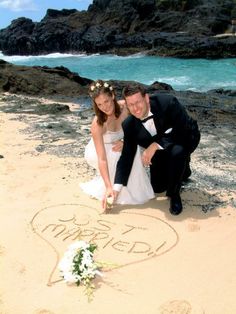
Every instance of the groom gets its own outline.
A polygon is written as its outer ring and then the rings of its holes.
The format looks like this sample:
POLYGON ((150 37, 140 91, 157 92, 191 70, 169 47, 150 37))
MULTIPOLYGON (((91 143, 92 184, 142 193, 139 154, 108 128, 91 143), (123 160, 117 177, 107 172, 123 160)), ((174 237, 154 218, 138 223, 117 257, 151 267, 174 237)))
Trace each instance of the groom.
POLYGON ((190 117, 184 108, 174 96, 161 93, 149 96, 141 85, 135 84, 126 86, 123 91, 123 96, 131 115, 124 121, 122 125, 124 133, 124 144, 121 156, 118 162, 115 176, 114 193, 116 198, 123 185, 127 185, 134 158, 138 145, 144 148, 142 159, 143 164, 150 167, 150 177, 152 186, 155 193, 160 193, 166 191, 166 195, 170 198, 170 212, 173 216, 182 213, 182 203, 180 195, 180 190, 182 181, 187 179, 191 174, 189 163, 191 154, 196 148, 200 140, 200 133, 198 127, 197 122, 190 117))

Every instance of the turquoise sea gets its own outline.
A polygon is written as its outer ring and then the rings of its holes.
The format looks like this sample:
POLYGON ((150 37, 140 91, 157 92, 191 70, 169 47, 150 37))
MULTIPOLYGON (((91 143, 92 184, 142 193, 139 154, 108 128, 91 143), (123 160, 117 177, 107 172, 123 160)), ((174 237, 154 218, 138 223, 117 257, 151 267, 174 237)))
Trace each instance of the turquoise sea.
POLYGON ((183 59, 167 57, 146 56, 142 54, 137 54, 130 56, 105 55, 95 54, 91 55, 81 54, 61 54, 57 53, 40 56, 4 56, 0 51, 0 59, 19 65, 35 66, 35 65, 52 67, 61 66, 67 67, 70 71, 78 73, 80 76, 92 79, 102 79, 107 80, 111 79, 122 80, 135 80, 147 84, 151 84, 156 81, 167 83, 171 85, 174 89, 180 91, 186 90, 199 91, 203 92, 208 90, 220 88, 227 89, 236 89, 236 58, 211 60, 203 59, 183 59))

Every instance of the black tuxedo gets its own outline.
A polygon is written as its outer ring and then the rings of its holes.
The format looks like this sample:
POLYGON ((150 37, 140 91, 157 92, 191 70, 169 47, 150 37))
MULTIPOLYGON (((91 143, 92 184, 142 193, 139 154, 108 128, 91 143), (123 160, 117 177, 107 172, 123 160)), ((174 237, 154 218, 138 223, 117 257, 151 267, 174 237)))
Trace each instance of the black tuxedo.
POLYGON ((174 96, 162 93, 150 96, 150 110, 153 115, 154 122, 157 132, 153 137, 144 127, 141 120, 131 115, 125 119, 122 125, 124 132, 124 144, 121 156, 118 162, 115 178, 115 182, 126 186, 132 166, 137 147, 139 145, 144 148, 155 142, 162 146, 164 150, 157 150, 152 159, 152 165, 150 165, 151 183, 155 192, 162 192, 166 189, 169 196, 175 193, 179 192, 183 175, 190 158, 190 154, 194 151, 198 144, 200 139, 200 133, 198 129, 197 122, 188 115, 185 109, 174 96), (172 129, 170 133, 165 133, 168 129, 172 129))

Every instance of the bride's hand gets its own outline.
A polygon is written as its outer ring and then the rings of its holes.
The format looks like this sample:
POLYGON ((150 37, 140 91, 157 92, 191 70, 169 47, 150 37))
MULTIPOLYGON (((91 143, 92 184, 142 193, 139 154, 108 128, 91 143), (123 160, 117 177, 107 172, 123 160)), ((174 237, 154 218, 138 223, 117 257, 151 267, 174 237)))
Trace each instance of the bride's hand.
POLYGON ((113 151, 116 152, 121 152, 123 148, 123 141, 121 140, 114 142, 112 148, 113 151))
POLYGON ((107 189, 107 190, 102 200, 102 207, 105 212, 110 211, 112 207, 114 202, 115 197, 114 199, 113 190, 111 189, 107 189))

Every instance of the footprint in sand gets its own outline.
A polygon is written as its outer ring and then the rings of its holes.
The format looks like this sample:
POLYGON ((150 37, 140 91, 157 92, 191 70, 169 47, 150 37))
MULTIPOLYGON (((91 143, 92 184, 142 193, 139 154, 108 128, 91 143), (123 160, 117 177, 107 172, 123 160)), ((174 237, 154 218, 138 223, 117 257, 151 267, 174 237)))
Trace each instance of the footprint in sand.
POLYGON ((39 309, 35 311, 34 314, 56 314, 54 312, 44 309, 39 309))
POLYGON ((187 226, 187 230, 190 232, 195 232, 200 230, 200 226, 197 219, 190 219, 188 222, 187 226))
POLYGON ((160 306, 159 309, 158 314, 204 314, 204 311, 201 309, 193 308, 191 304, 188 301, 184 300, 173 300, 169 301, 160 306))

